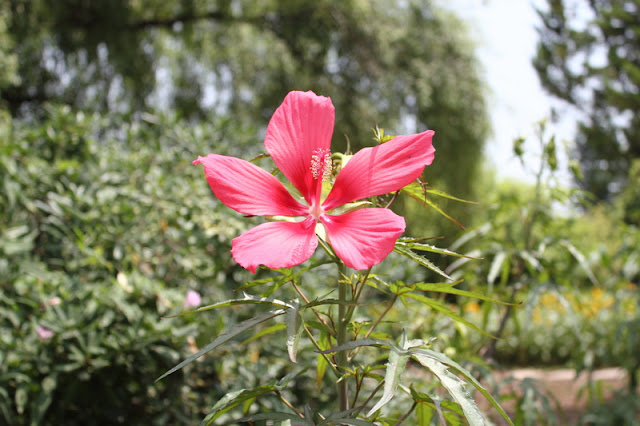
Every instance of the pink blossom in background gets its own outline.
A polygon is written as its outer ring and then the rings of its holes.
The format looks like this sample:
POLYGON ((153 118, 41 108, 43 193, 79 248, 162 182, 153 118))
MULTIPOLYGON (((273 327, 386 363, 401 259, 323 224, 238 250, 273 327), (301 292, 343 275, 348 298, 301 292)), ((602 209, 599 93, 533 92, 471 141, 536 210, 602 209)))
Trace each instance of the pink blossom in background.
POLYGON ((54 332, 46 328, 41 326, 37 326, 36 328, 36 332, 40 338, 40 339, 45 340, 49 339, 54 336, 54 332))
POLYGON ((184 306, 186 308, 198 307, 201 303, 201 296, 197 291, 193 290, 188 290, 186 294, 184 306))
POLYGON ((52 297, 48 302, 49 305, 52 306, 56 306, 60 304, 61 303, 61 299, 58 297, 52 297))
POLYGON ((405 229, 405 220, 386 208, 366 208, 339 214, 332 210, 347 203, 399 190, 419 177, 425 166, 433 162, 435 149, 432 144, 433 131, 429 130, 419 134, 397 136, 386 143, 358 151, 340 171, 328 196, 321 201, 322 182, 329 179, 332 165, 330 147, 335 117, 334 107, 330 99, 310 92, 293 91, 288 94, 269 122, 264 143, 266 149, 277 166, 304 198, 304 202, 296 200, 275 176, 247 161, 233 157, 212 154, 196 159, 193 164, 203 164, 206 178, 214 194, 227 206, 243 214, 257 216, 280 216, 295 217, 298 221, 281 221, 262 223, 232 240, 232 257, 242 266, 254 273, 261 264, 273 269, 293 267, 309 259, 317 247, 316 227, 319 223, 324 226, 328 240, 336 254, 347 266, 359 270, 366 269, 381 262, 393 249, 395 242, 405 229))

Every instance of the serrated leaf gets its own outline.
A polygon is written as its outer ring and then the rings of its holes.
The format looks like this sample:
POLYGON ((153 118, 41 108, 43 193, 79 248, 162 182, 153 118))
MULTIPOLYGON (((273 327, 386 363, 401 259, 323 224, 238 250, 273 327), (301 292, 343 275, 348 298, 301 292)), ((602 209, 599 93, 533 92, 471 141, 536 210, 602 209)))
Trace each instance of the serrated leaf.
POLYGON ((409 297, 426 305, 450 317, 456 321, 465 325, 491 338, 498 339, 498 338, 481 329, 477 326, 459 315, 441 303, 424 295, 412 293, 406 293, 401 297, 409 297))
MULTIPOLYGON (((461 228, 465 229, 461 224, 446 213, 436 204, 425 196, 429 193, 442 196, 443 192, 434 190, 426 190, 421 183, 415 182, 401 189, 403 191, 426 207, 431 207, 439 213, 454 223, 461 228)), ((464 201, 459 199, 458 199, 458 201, 464 201)), ((455 197, 451 198, 455 199, 455 197)), ((450 198, 452 197, 445 197, 450 198)))
POLYGON ((465 203, 470 204, 478 204, 477 202, 463 199, 459 198, 440 190, 431 188, 427 188, 426 191, 427 193, 456 201, 465 203))
POLYGON ((460 254, 453 251, 447 249, 441 248, 428 244, 421 243, 417 242, 415 238, 401 238, 396 241, 396 246, 400 245, 415 250, 430 252, 458 257, 463 257, 476 260, 481 260, 478 258, 474 258, 467 255, 460 254))
POLYGON ((358 426, 376 426, 376 424, 368 421, 357 419, 349 417, 360 410, 359 406, 348 410, 335 413, 331 414, 317 424, 317 426, 331 425, 342 424, 348 424, 358 426))
MULTIPOLYGON (((304 369, 297 372, 289 373, 276 384, 265 385, 250 389, 242 389, 228 393, 215 404, 202 422, 201 426, 209 425, 221 415, 242 404, 270 392, 280 391, 294 378, 307 370, 304 369)), ((297 415, 295 419, 300 419, 297 415)), ((288 415, 290 413, 283 413, 288 415)))
POLYGON ((294 425, 307 426, 313 426, 313 423, 292 413, 276 412, 269 413, 259 413, 251 415, 236 419, 223 423, 223 425, 238 424, 247 422, 251 422, 263 420, 265 421, 269 420, 276 421, 288 421, 286 420, 295 421, 294 425))
POLYGON ((267 386, 262 386, 252 389, 242 389, 227 393, 224 397, 219 400, 212 408, 208 414, 201 423, 201 426, 208 426, 221 415, 242 404, 246 401, 276 390, 275 386, 271 385, 265 385, 267 386))
POLYGON ((482 413, 468 391, 464 386, 465 382, 449 371, 449 366, 440 362, 439 360, 424 354, 419 351, 416 351, 411 354, 418 362, 427 368, 437 376, 443 386, 447 389, 449 393, 460 405, 469 424, 476 426, 481 426, 488 425, 482 413))
POLYGON ((296 356, 300 339, 304 329, 304 322, 298 310, 298 303, 296 299, 294 303, 294 307, 287 309, 285 316, 285 321, 287 332, 286 344, 289 357, 293 363, 297 363, 296 356))
POLYGON ((405 247, 401 247, 395 246, 394 251, 406 257, 427 268, 449 280, 453 281, 453 279, 429 260, 415 253, 410 249, 405 247))
POLYGON ((215 340, 204 347, 199 351, 172 368, 157 379, 156 382, 178 370, 206 353, 227 342, 243 332, 256 325, 270 319, 285 313, 285 310, 281 309, 278 310, 265 312, 257 316, 235 325, 225 332, 218 336, 215 340))
POLYGON ((426 357, 430 357, 437 360, 443 364, 453 368, 457 373, 461 375, 479 391, 493 406, 508 423, 512 426, 514 426, 512 421, 497 401, 491 396, 471 373, 454 361, 449 358, 444 354, 427 349, 418 349, 413 351, 413 354, 422 354, 426 357))
POLYGON ((464 291, 453 287, 463 281, 461 280, 451 283, 418 283, 410 285, 415 287, 416 290, 425 291, 440 292, 438 293, 452 294, 483 300, 488 302, 514 306, 521 303, 511 303, 502 301, 485 296, 481 294, 465 290, 464 291))
POLYGON ((184 312, 167 318, 174 318, 193 313, 197 313, 222 307, 246 304, 262 304, 273 305, 285 308, 290 308, 294 306, 291 304, 274 298, 253 296, 243 292, 244 297, 241 299, 232 299, 199 308, 191 311, 184 312))
POLYGON ((410 354, 405 351, 399 351, 395 348, 391 346, 389 354, 388 363, 386 364, 385 379, 383 394, 381 398, 364 417, 369 417, 389 402, 395 394, 400 381, 401 376, 405 369, 410 354))

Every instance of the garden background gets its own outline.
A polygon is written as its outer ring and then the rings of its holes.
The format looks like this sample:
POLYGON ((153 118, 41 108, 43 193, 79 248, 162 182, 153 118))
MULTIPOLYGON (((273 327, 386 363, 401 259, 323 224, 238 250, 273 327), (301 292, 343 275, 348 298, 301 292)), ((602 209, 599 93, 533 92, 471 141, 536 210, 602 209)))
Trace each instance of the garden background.
MULTIPOLYGON (((233 262, 229 253, 231 239, 258 222, 230 211, 215 200, 194 158, 213 152, 250 159, 261 153, 266 122, 289 90, 310 90, 331 98, 337 110, 333 147, 357 149, 372 145, 376 124, 392 135, 435 129, 436 160, 424 175, 430 186, 477 204, 438 198, 438 205, 462 226, 401 197, 396 209, 408 219, 407 235, 435 237, 438 244, 483 260, 428 256, 466 289, 520 305, 511 307, 452 296, 441 300, 470 323, 503 339, 497 341, 425 307, 405 306, 415 320, 402 326, 413 334, 438 338, 433 344, 501 392, 516 424, 632 424, 638 421, 637 379, 640 366, 640 203, 640 0, 540 1, 538 47, 532 63, 547 94, 559 104, 527 139, 515 138, 509 162, 521 162, 528 180, 501 179, 484 156, 491 131, 490 98, 475 45, 464 22, 438 1, 168 0, 58 1, 10 0, 0 3, 0 177, 0 424, 190 424, 200 421, 215 402, 232 389, 258 385, 279 376, 287 369, 286 349, 275 339, 240 339, 154 384, 156 378, 248 314, 241 309, 165 318, 189 308, 195 290, 205 305, 235 297, 241 284, 253 276, 233 262), (582 409, 569 420, 541 383, 490 373, 522 367, 569 368, 581 373, 614 366, 627 373, 621 385, 611 390, 593 377, 582 386, 582 409), (566 140, 554 137, 554 121, 576 119, 576 133, 566 140)), ((384 264, 395 277, 433 281, 429 271, 408 267, 393 255, 384 264)), ((294 380, 291 393, 302 402, 312 396, 319 407, 331 400, 331 394, 317 395, 317 384, 294 380)), ((320 277, 305 282, 310 289, 323 289, 320 277)))

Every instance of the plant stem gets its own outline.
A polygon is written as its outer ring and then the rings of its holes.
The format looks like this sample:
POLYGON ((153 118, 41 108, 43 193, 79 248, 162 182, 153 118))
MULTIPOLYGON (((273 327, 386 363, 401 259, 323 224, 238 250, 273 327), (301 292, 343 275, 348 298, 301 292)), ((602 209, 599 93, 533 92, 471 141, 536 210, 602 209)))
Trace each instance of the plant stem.
MULTIPOLYGON (((347 340, 347 284, 343 278, 345 270, 345 265, 341 262, 338 263, 339 275, 338 280, 339 294, 338 298, 340 302, 338 306, 337 343, 338 346, 345 344, 347 340)), ((346 378, 344 378, 338 382, 338 390, 340 407, 340 411, 348 410, 349 406, 348 395, 348 384, 346 378)), ((344 350, 337 353, 337 367, 344 377, 347 367, 347 351, 344 350)))

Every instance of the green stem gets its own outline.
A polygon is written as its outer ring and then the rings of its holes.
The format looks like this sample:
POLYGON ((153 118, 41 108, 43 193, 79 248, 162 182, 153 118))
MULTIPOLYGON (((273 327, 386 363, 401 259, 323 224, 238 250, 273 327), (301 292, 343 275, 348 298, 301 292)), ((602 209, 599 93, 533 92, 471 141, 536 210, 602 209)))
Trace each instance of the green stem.
MULTIPOLYGON (((347 343, 347 284, 343 278, 345 270, 345 265, 341 262, 338 263, 339 273, 338 281, 339 293, 338 298, 340 302, 338 306, 338 315, 337 346, 347 343)), ((348 395, 348 384, 346 378, 344 378, 338 382, 338 390, 340 406, 340 411, 348 410, 349 406, 348 395)), ((337 366, 339 371, 344 375, 347 370, 347 351, 344 350, 337 353, 337 366)))

